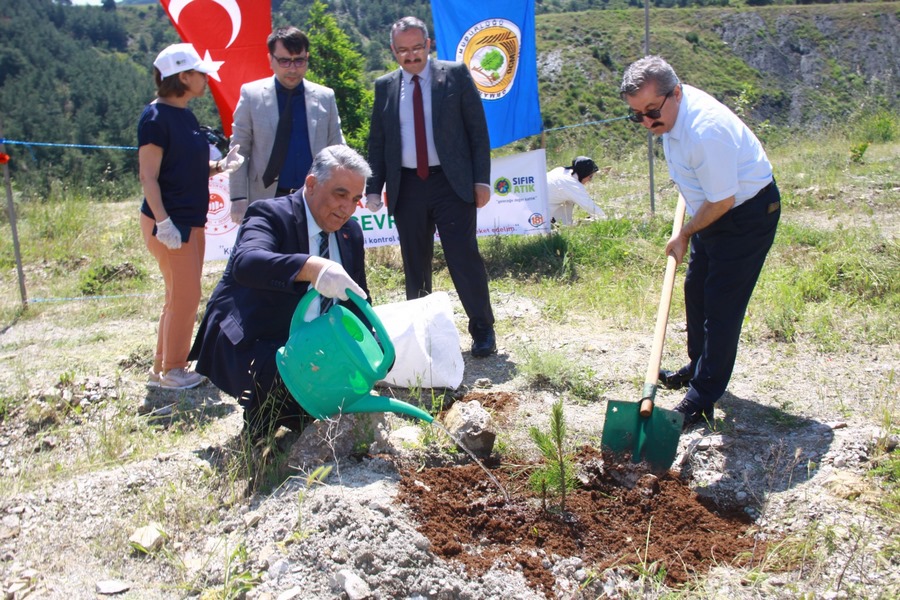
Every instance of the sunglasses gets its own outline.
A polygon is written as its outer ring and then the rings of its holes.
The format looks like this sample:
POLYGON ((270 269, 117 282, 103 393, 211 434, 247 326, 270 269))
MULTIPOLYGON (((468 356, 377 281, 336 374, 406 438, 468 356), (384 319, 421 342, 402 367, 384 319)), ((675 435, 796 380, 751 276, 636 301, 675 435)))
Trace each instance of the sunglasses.
POLYGON ((638 123, 642 123, 645 118, 656 119, 660 118, 662 109, 668 99, 672 94, 674 90, 666 94, 662 103, 659 108, 650 110, 644 113, 640 112, 632 112, 628 118, 633 122, 638 123))

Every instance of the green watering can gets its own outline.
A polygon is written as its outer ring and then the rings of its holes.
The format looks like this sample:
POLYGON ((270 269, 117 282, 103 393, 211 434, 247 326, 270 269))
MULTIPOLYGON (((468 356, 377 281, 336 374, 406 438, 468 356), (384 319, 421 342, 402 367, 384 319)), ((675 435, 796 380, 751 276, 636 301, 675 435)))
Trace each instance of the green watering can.
POLYGON ((368 302, 348 289, 348 296, 371 324, 378 336, 377 340, 353 312, 336 303, 325 313, 309 321, 305 320, 310 305, 320 295, 311 287, 298 304, 293 316, 288 340, 276 353, 277 368, 289 392, 305 411, 317 419, 324 419, 341 413, 368 412, 392 412, 406 414, 432 423, 433 417, 418 407, 390 398, 370 395, 375 383, 385 377, 395 358, 395 349, 380 320, 368 302))

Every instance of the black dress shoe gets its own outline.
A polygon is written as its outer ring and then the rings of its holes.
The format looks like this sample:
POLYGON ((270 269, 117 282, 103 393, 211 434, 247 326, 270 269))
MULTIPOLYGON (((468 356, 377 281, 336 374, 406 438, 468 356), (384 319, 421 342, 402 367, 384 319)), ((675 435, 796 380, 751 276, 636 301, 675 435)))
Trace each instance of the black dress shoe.
POLYGON ((710 407, 701 409, 687 399, 683 399, 674 409, 674 410, 683 414, 684 418, 682 429, 684 431, 697 425, 712 425, 714 421, 714 407, 710 407))
POLYGON ((676 371, 664 370, 660 370, 658 375, 659 383, 667 389, 674 390, 682 389, 688 386, 692 377, 692 373, 689 364, 676 371))
POLYGON ((495 334, 492 330, 473 340, 473 343, 471 349, 471 356, 481 358, 486 357, 497 352, 496 339, 495 334))

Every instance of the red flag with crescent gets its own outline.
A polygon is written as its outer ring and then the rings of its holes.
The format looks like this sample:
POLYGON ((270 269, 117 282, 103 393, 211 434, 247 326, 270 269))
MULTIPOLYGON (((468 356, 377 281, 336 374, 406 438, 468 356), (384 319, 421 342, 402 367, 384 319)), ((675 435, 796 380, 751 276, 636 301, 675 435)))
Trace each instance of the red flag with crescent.
POLYGON ((268 59, 266 40, 271 31, 271 0, 159 0, 184 43, 191 43, 200 56, 218 67, 218 71, 209 75, 209 84, 221 118, 224 133, 230 137, 234 110, 239 99, 241 86, 245 83, 272 75, 268 59))

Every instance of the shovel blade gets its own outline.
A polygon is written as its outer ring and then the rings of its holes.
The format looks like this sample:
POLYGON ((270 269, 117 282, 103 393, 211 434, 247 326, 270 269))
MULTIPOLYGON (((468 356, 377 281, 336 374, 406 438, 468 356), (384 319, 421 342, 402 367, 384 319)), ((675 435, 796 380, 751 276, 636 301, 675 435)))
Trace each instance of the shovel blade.
POLYGON ((612 401, 607 401, 607 406, 602 438, 603 451, 622 456, 630 456, 633 463, 647 462, 654 472, 666 472, 671 466, 676 455, 684 416, 680 412, 654 407, 650 417, 641 417, 640 412, 640 402, 612 401))

